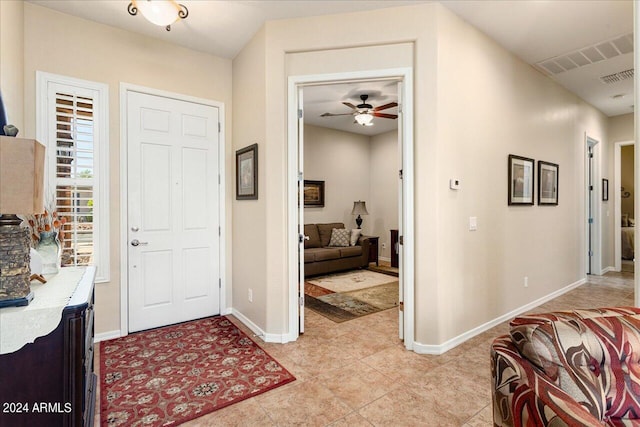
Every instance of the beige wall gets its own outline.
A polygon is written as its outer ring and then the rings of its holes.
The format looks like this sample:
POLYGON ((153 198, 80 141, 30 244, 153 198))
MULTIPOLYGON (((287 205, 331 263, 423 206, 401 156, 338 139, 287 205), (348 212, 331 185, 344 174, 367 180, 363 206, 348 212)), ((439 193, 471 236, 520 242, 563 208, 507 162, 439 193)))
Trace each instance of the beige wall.
MULTIPOLYGON (((233 114, 234 118, 233 125, 234 136, 233 145, 233 152, 254 143, 258 143, 258 200, 236 200, 234 195, 233 208, 234 221, 233 226, 233 308, 265 331, 267 322, 267 289, 264 279, 267 273, 266 241, 268 232, 266 226, 266 177, 271 168, 266 160, 267 149, 264 136, 267 106, 265 83, 265 32, 263 28, 233 61, 233 114), (248 299, 249 288, 253 293, 253 304, 248 299)), ((235 195, 235 172, 233 190, 235 195)), ((230 169, 235 170, 235 164, 230 169)))
MULTIPOLYGON (((266 152, 266 225, 273 238, 256 241, 267 253, 267 269, 252 271, 250 279, 264 278, 269 298, 265 303, 268 331, 278 334, 287 332, 288 275, 285 212, 287 204, 286 87, 287 76, 396 67, 407 58, 400 51, 409 43, 412 47, 409 61, 415 70, 414 105, 416 121, 414 125, 416 247, 415 320, 416 342, 427 345, 438 345, 524 305, 585 278, 584 241, 584 141, 585 133, 601 141, 599 152, 602 174, 609 160, 606 117, 531 68, 437 3, 371 12, 270 22, 265 25, 265 88, 269 106, 266 112, 266 129, 262 129, 266 152), (560 205, 556 207, 507 207, 506 164, 510 152, 560 164, 560 205), (352 22, 365 22, 381 31, 361 33, 352 22), (390 49, 392 55, 370 57, 366 49, 390 49), (475 233, 467 230, 469 216, 478 216, 479 228, 475 233), (449 178, 460 178, 462 189, 456 192, 448 189, 449 178), (523 288, 523 277, 529 277, 529 288, 523 288)), ((250 239, 249 222, 239 224, 235 240, 250 239)), ((610 230, 603 226, 602 242, 610 240, 610 230)))
POLYGON ((614 142, 634 141, 634 113, 629 113, 631 114, 622 115, 609 118, 609 141, 614 142))
MULTIPOLYGON (((370 148, 370 140, 368 136, 309 125, 305 125, 304 138, 304 178, 310 180, 320 180, 325 181, 325 207, 307 207, 304 211, 304 223, 315 223, 343 222, 347 228, 356 228, 355 217, 350 214, 355 200, 364 200, 369 208, 371 201, 369 184, 371 171, 369 158, 370 148)), ((369 234, 372 230, 370 220, 371 216, 363 216, 363 234, 369 234)))
MULTIPOLYGON (((111 282, 96 284, 96 334, 120 330, 120 209, 121 205, 120 186, 120 83, 123 82, 223 102, 226 107, 226 128, 227 230, 231 228, 231 199, 233 195, 231 130, 232 96, 231 61, 180 47, 133 33, 67 15, 25 2, 24 7, 24 55, 25 137, 34 137, 36 125, 35 106, 35 71, 42 71, 109 84, 109 163, 110 179, 109 210, 110 216, 111 282)), ((231 235, 227 243, 227 281, 231 284, 231 235)), ((229 300, 221 303, 223 307, 232 304, 229 300)))
POLYGON ((7 113, 8 123, 15 125, 20 131, 19 136, 25 137, 24 126, 24 104, 23 100, 24 92, 24 3, 20 1, 6 1, 0 1, 0 88, 7 113))
MULTIPOLYGON (((599 153, 601 165, 606 165, 606 117, 502 48, 442 7, 439 14, 438 65, 438 189, 435 198, 438 208, 438 304, 441 311, 436 343, 444 341, 585 278, 584 241, 582 224, 586 224, 584 202, 584 132, 600 141, 599 153), (507 206, 507 157, 514 154, 559 164, 559 206, 507 206), (454 191, 448 189, 449 178, 461 178, 461 190, 454 191), (478 231, 468 231, 468 223, 471 216, 477 217, 478 231), (524 287, 524 277, 528 277, 528 288, 524 287)), ((603 242, 608 237, 603 229, 603 242)), ((420 333, 419 340, 427 338, 420 333)))
POLYGON ((401 168, 399 158, 398 132, 394 130, 371 138, 370 162, 371 166, 370 182, 370 199, 369 210, 373 224, 371 235, 379 236, 379 256, 387 259, 391 258, 391 243, 390 230, 398 228, 399 200, 399 177, 398 172, 401 168))

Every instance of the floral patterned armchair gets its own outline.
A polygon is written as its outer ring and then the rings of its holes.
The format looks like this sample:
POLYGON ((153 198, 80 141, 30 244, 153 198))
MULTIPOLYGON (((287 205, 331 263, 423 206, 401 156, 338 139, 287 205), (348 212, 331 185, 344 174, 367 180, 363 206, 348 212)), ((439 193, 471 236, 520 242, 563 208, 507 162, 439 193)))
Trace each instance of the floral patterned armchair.
POLYGON ((498 338, 492 343, 491 356, 494 426, 640 426, 640 309, 631 307, 580 310, 523 316, 512 320, 510 334, 498 338))

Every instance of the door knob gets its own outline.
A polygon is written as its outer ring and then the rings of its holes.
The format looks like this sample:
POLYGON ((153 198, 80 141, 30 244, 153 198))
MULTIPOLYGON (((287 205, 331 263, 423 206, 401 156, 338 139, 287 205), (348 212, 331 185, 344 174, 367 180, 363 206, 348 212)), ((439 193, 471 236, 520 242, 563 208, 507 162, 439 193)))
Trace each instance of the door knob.
POLYGON ((135 247, 139 246, 140 245, 146 245, 149 243, 147 242, 141 242, 137 239, 133 239, 131 242, 131 245, 135 247))
POLYGON ((131 229, 131 231, 135 232, 139 231, 139 227, 136 226, 132 226, 131 229))

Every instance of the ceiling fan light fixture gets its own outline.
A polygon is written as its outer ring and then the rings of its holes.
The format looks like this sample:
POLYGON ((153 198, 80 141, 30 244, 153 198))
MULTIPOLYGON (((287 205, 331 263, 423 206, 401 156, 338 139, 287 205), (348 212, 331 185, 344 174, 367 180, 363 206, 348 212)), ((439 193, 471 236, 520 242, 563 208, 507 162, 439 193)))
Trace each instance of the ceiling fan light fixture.
POLYGON ((165 27, 167 31, 171 31, 171 25, 180 19, 184 19, 188 16, 189 12, 185 5, 179 4, 174 0, 132 0, 127 9, 129 14, 133 16, 137 15, 138 11, 150 22, 156 25, 165 27))
POLYGON ((372 116, 369 112, 366 112, 362 113, 358 113, 355 117, 356 122, 361 125, 366 126, 372 126, 373 114, 372 116))

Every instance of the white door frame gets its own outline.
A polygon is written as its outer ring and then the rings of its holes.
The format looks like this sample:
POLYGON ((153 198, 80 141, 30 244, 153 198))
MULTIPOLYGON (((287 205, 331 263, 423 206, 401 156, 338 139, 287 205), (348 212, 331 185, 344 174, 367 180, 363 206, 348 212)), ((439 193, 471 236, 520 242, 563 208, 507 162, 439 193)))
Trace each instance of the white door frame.
POLYGON ((614 214, 614 265, 615 271, 621 271, 621 214, 621 198, 621 150, 623 146, 635 145, 635 141, 623 141, 614 143, 614 214))
POLYGON ((409 350, 413 350, 414 345, 414 197, 413 108, 413 71, 411 67, 314 75, 290 76, 288 80, 288 105, 287 109, 288 129, 288 225, 287 229, 288 239, 287 247, 289 271, 289 316, 288 341, 295 341, 299 336, 298 312, 300 305, 298 275, 298 194, 298 88, 302 86, 372 80, 395 79, 402 82, 402 101, 400 118, 403 138, 402 144, 403 156, 402 160, 403 176, 402 184, 403 188, 403 244, 402 249, 403 253, 401 269, 403 273, 404 317, 404 345, 409 350))
POLYGON ((585 133, 585 178, 584 182, 585 194, 585 260, 586 258, 585 272, 589 270, 589 262, 591 261, 590 275, 602 275, 601 223, 601 210, 602 206, 601 195, 600 170, 600 149, 601 145, 599 140, 585 133), (593 185, 593 189, 591 193, 591 210, 592 226, 590 231, 589 216, 590 203, 589 186, 589 147, 593 147, 592 154, 593 152, 591 175, 591 185, 593 185), (589 261, 589 250, 593 253, 589 261), (591 239, 588 237, 591 230, 591 239))
POLYGON ((225 193, 225 112, 224 103, 141 86, 125 83, 120 83, 120 336, 128 336, 128 296, 129 292, 128 275, 128 232, 127 228, 128 220, 128 191, 127 187, 128 173, 128 134, 127 130, 128 112, 128 92, 135 92, 215 107, 219 109, 219 145, 218 168, 220 183, 218 204, 219 208, 220 228, 220 265, 220 314, 228 311, 226 304, 226 244, 225 217, 226 207, 225 202, 226 198, 225 193))

